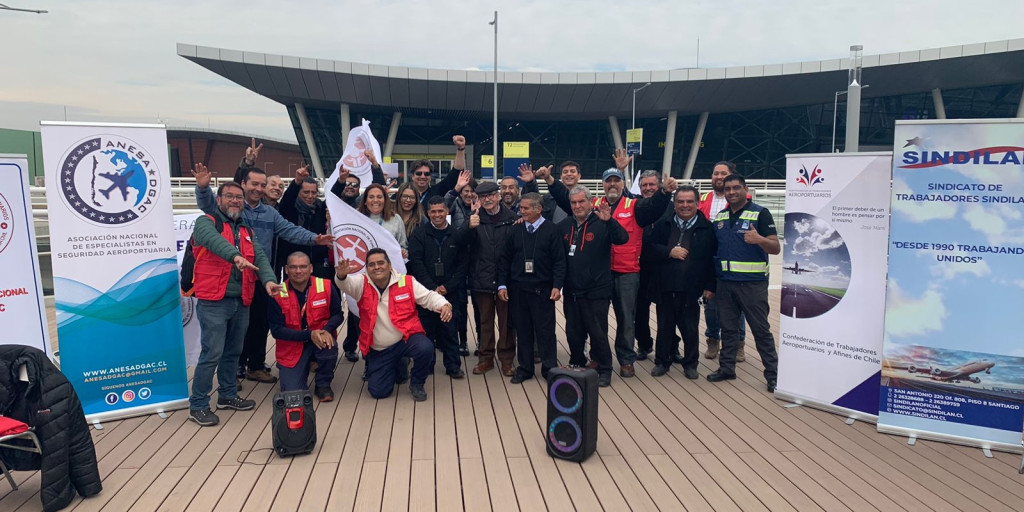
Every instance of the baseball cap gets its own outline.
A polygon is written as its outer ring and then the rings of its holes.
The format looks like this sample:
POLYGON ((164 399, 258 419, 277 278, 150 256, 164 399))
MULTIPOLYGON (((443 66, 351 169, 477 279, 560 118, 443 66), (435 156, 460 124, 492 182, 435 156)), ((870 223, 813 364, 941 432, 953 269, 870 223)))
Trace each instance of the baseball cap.
POLYGON ((499 189, 498 185, 493 182, 489 181, 485 181, 477 186, 475 193, 479 196, 487 195, 493 193, 497 192, 499 189))
POLYGON ((612 177, 616 177, 620 179, 620 180, 624 180, 625 178, 622 172, 615 168, 609 168, 603 172, 602 177, 602 181, 605 181, 612 177))

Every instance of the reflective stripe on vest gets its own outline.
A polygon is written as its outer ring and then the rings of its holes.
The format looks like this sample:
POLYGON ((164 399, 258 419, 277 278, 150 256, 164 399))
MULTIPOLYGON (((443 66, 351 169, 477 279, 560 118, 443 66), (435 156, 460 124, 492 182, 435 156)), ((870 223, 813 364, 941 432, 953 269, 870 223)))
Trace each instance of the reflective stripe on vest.
POLYGON ((727 272, 756 273, 767 274, 768 270, 768 264, 764 262, 753 262, 731 261, 722 261, 722 271, 727 272))
POLYGON ((717 257, 720 265, 718 269, 719 278, 730 280, 747 281, 765 280, 769 272, 768 255, 757 245, 745 243, 743 232, 737 229, 742 227, 739 223, 749 223, 749 229, 757 229, 757 222, 761 212, 764 208, 751 202, 736 217, 736 223, 730 223, 730 213, 728 209, 716 214, 714 219, 716 234, 719 244, 717 257))

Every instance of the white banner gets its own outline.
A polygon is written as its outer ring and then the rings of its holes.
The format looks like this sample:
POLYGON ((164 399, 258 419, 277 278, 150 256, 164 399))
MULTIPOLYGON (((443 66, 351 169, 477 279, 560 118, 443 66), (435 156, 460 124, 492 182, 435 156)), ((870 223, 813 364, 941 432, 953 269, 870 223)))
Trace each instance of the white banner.
MULTIPOLYGON (((181 296, 181 302, 186 366, 193 367, 197 364, 201 350, 201 329, 196 312, 197 298, 181 296)), ((174 222, 176 237, 177 263, 180 268, 188 241, 192 235, 196 219, 203 214, 198 212, 191 214, 178 214, 174 216, 174 222)))
POLYGON ((781 301, 778 397, 877 422, 885 295, 891 161, 891 153, 845 154, 788 155, 787 159, 786 208, 783 248, 783 268, 781 301))
MULTIPOLYGON (((345 258, 359 263, 357 274, 364 274, 366 253, 373 248, 382 248, 387 252, 393 268, 398 274, 404 274, 406 270, 401 247, 393 235, 361 213, 347 204, 331 192, 333 185, 337 182, 341 161, 325 184, 325 199, 330 214, 332 234, 336 237, 333 247, 335 262, 345 258)), ((350 310, 356 312, 355 299, 350 297, 348 301, 350 310)))
MULTIPOLYGON (((359 178, 362 188, 368 186, 372 181, 371 163, 364 153, 366 149, 371 149, 379 162, 382 162, 382 154, 379 143, 374 137, 369 126, 370 122, 364 119, 361 125, 350 130, 343 156, 335 166, 335 173, 339 172, 342 165, 350 170, 351 174, 359 178)), ((397 176, 397 165, 395 169, 397 176)))
POLYGON ((188 388, 181 325, 180 295, 175 250, 166 132, 162 125, 43 123, 42 133, 58 333, 63 372, 77 391, 88 420, 112 419, 187 406, 188 388))
POLYGON ((5 269, 4 276, 0 281, 0 322, 4 332, 0 344, 15 344, 31 346, 40 349, 52 358, 47 318, 45 308, 29 189, 28 162, 24 155, 0 155, 0 268, 5 269))

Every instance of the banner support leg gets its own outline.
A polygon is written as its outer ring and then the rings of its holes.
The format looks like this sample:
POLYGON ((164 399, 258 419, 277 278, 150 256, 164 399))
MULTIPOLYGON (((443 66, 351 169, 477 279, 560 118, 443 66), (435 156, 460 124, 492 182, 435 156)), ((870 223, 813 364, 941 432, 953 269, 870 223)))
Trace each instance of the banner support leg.
POLYGON ((102 424, 98 420, 94 420, 92 423, 95 429, 98 430, 102 430, 103 428, 102 424))
POLYGON ((990 448, 984 447, 983 446, 982 451, 986 458, 993 458, 993 455, 990 448))
POLYGON ((169 417, 168 416, 165 411, 161 410, 158 410, 157 413, 160 418, 164 420, 165 420, 169 417))
POLYGON ((845 422, 848 425, 852 425, 856 422, 856 418, 851 416, 852 417, 848 417, 845 422))
POLYGON ((912 435, 910 436, 909 437, 907 443, 908 445, 913 446, 916 444, 917 438, 916 436, 912 435))
POLYGON ((787 409, 800 407, 803 405, 799 403, 792 403, 784 405, 784 408, 788 408, 787 409))

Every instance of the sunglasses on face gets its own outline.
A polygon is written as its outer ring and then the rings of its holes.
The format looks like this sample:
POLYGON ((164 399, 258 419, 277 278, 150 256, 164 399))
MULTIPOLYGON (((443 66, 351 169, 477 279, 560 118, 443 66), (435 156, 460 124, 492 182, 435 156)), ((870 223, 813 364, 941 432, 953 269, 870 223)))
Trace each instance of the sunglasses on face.
POLYGON ((424 176, 429 177, 431 173, 429 172, 415 172, 414 175, 419 177, 424 176))
POLYGON ((359 187, 359 183, 353 182, 346 182, 345 187, 348 188, 357 188, 359 187))

